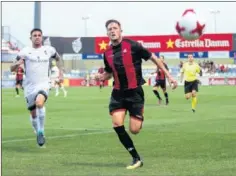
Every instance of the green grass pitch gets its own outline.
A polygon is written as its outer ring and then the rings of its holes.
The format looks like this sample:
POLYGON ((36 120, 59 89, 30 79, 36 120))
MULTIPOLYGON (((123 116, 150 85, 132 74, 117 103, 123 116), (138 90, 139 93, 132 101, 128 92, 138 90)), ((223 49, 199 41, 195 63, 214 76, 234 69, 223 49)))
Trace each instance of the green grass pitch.
MULTIPOLYGON (((174 91, 169 90, 170 104, 168 107, 162 106, 157 106, 157 101, 152 92, 152 87, 145 87, 146 106, 145 107, 145 119, 143 127, 140 134, 132 137, 137 149, 141 155, 144 161, 144 166, 136 170, 126 170, 125 166, 131 162, 131 158, 127 152, 120 143, 115 133, 112 128, 111 121, 108 111, 108 104, 111 88, 105 88, 100 92, 99 87, 87 88, 72 88, 68 89, 68 97, 64 98, 61 93, 59 97, 54 97, 54 91, 51 92, 47 105, 46 124, 46 148, 39 148, 36 144, 36 139, 29 120, 29 116, 23 96, 16 98, 14 89, 2 89, 2 172, 4 176, 78 176, 82 175, 95 176, 115 175, 120 176, 147 176, 151 175, 160 176, 231 176, 236 175, 236 86, 219 86, 207 87, 201 86, 199 94, 199 102, 195 115, 191 110, 191 102, 184 99, 183 87, 180 87, 174 91)), ((127 115, 126 122, 126 128, 128 123, 129 118, 127 115)))

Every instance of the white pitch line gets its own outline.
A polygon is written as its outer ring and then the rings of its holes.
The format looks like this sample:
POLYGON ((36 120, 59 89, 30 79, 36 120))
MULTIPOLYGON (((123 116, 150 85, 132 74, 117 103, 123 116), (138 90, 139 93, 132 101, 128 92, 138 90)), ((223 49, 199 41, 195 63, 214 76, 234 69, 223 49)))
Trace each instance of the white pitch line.
POLYGON ((57 130, 66 130, 71 131, 69 130, 74 131, 107 131, 108 130, 108 131, 112 129, 102 129, 100 128, 101 129, 97 128, 90 128, 92 129, 88 128, 46 128, 52 130, 52 129, 57 130))
MULTIPOLYGON (((62 138, 66 138, 78 136, 83 136, 97 134, 102 134, 111 133, 114 131, 101 131, 99 132, 93 132, 89 133, 77 134, 64 135, 58 136, 47 137, 46 139, 53 139, 62 138)), ((5 143, 12 143, 17 142, 30 141, 37 140, 34 138, 29 138, 27 139, 20 139, 8 140, 2 141, 3 145, 5 143)))

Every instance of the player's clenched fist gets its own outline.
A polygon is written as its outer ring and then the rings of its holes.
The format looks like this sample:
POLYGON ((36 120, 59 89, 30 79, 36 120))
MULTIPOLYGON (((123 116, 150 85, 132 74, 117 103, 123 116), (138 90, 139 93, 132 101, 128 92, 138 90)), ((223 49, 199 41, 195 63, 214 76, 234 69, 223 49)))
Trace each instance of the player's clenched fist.
POLYGON ((16 63, 16 65, 20 65, 24 63, 24 59, 23 58, 19 59, 16 63))
POLYGON ((173 79, 170 79, 170 81, 172 89, 176 89, 178 85, 177 81, 173 79))
POLYGON ((95 79, 99 81, 105 80, 104 79, 104 78, 103 74, 97 73, 94 75, 94 79, 95 79))

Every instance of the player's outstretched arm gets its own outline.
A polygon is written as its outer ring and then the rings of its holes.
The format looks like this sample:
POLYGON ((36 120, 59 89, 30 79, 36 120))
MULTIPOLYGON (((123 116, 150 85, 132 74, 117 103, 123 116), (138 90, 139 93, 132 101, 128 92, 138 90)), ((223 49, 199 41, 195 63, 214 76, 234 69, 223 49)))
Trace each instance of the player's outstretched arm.
POLYGON ((59 70, 59 76, 60 80, 63 80, 63 76, 64 68, 63 60, 62 59, 58 53, 56 53, 55 57, 54 57, 57 63, 57 66, 59 70))
POLYGON ((201 77, 203 73, 202 74, 202 70, 200 66, 198 65, 200 64, 196 64, 196 71, 201 77))
POLYGON ((105 72, 101 74, 99 73, 95 74, 95 79, 97 80, 101 80, 101 81, 105 80, 109 80, 112 76, 112 73, 105 72))
POLYGON ((103 80, 108 80, 112 78, 112 73, 104 72, 102 75, 103 80))
POLYGON ((180 79, 181 84, 183 81, 184 76, 184 72, 181 72, 180 79))
POLYGON ((169 72, 166 68, 161 60, 157 58, 157 57, 153 52, 151 58, 151 59, 153 63, 157 65, 159 68, 163 70, 168 78, 172 78, 172 77, 169 72))
POLYGON ((152 55, 150 59, 151 59, 153 63, 157 65, 158 67, 164 71, 167 77, 172 84, 173 82, 173 88, 176 88, 177 86, 177 81, 175 81, 172 77, 170 73, 166 68, 161 60, 157 58, 157 57, 153 52, 152 55))
POLYGON ((180 81, 182 84, 184 77, 185 65, 184 67, 184 64, 180 71, 181 73, 180 77, 180 81))
POLYGON ((95 79, 103 81, 104 80, 108 80, 112 77, 113 73, 112 75, 112 69, 108 63, 107 59, 106 58, 106 54, 104 53, 103 59, 105 67, 104 68, 104 73, 101 74, 99 73, 95 75, 95 79))

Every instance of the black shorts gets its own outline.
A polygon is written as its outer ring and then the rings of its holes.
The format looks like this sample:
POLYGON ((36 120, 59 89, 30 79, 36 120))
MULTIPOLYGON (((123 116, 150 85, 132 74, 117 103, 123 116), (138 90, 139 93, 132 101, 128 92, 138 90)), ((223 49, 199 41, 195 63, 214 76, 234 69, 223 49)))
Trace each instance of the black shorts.
POLYGON ((55 84, 60 85, 61 81, 60 83, 60 80, 55 80, 55 84))
POLYGON ((198 80, 195 80, 190 82, 186 81, 184 82, 184 86, 185 94, 190 93, 194 90, 197 92, 198 92, 198 80))
POLYGON ((23 81, 24 80, 16 80, 16 85, 21 85, 22 87, 23 81))
POLYGON ((162 89, 166 89, 166 80, 156 80, 156 85, 155 83, 154 87, 159 87, 159 85, 162 89))
POLYGON ((110 100, 109 109, 110 114, 112 115, 115 111, 124 110, 129 112, 129 115, 143 121, 144 119, 143 115, 144 105, 145 100, 144 97, 144 92, 141 86, 135 89, 122 91, 120 90, 113 89, 110 100))

